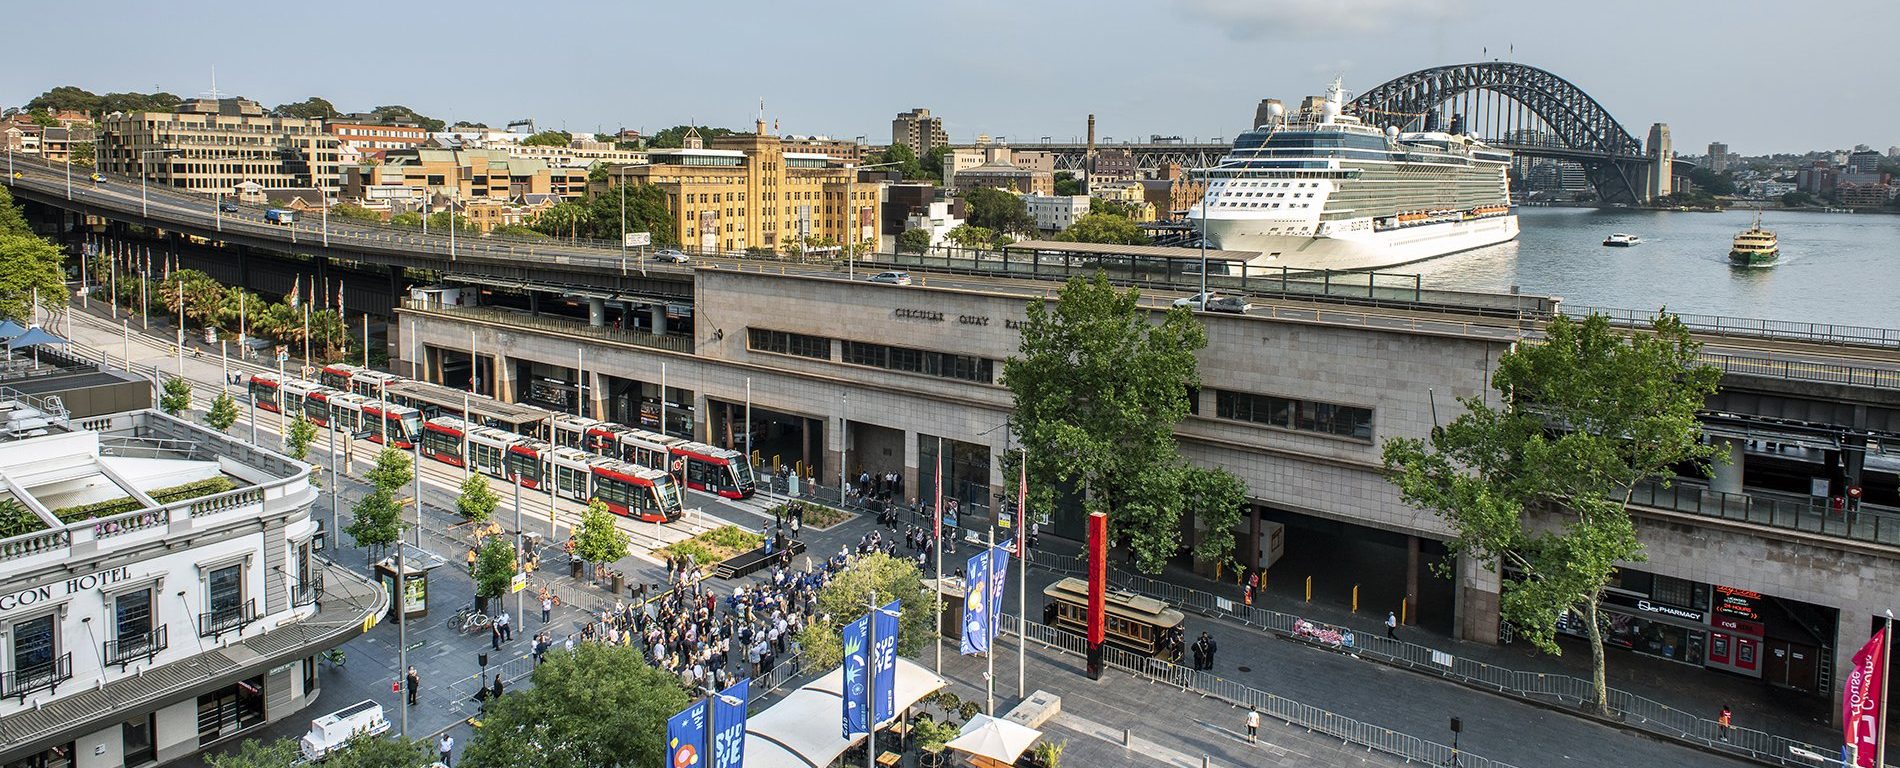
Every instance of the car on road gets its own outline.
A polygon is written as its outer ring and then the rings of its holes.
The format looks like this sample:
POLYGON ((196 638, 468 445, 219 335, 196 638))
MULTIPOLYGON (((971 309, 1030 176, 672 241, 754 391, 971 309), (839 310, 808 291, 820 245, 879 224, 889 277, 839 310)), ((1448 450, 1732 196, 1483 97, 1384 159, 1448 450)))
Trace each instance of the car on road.
POLYGON ((888 271, 879 273, 868 278, 869 282, 897 285, 912 285, 912 279, 908 272, 900 271, 888 271))
POLYGON ((238 206, 235 202, 227 201, 222 201, 218 203, 218 210, 223 213, 238 213, 238 206))
POLYGON ((665 262, 679 264, 687 263, 690 257, 682 251, 668 248, 656 251, 651 257, 653 261, 665 262))
POLYGON ((1203 311, 1237 313, 1243 313, 1252 309, 1252 305, 1241 298, 1218 295, 1212 292, 1193 294, 1192 296, 1176 299, 1171 306, 1189 308, 1203 311))

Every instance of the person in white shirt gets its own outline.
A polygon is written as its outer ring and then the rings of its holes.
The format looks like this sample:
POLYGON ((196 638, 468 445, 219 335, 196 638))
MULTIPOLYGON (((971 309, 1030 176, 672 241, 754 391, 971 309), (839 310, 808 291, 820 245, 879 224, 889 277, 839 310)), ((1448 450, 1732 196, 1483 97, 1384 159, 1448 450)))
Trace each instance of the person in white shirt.
POLYGON ((1250 709, 1246 719, 1246 724, 1248 740, 1250 744, 1257 743, 1257 736, 1260 723, 1260 715, 1257 709, 1250 709))

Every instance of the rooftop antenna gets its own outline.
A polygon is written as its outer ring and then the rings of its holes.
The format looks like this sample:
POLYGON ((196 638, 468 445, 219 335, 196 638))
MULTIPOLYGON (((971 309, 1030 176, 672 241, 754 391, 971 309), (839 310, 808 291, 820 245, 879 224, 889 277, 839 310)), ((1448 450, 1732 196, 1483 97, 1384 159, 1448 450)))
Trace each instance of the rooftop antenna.
MULTIPOLYGON (((214 100, 221 99, 225 94, 218 89, 216 83, 216 74, 215 65, 211 69, 211 83, 209 91, 202 94, 214 100)), ((154 90, 158 90, 156 84, 154 90)))

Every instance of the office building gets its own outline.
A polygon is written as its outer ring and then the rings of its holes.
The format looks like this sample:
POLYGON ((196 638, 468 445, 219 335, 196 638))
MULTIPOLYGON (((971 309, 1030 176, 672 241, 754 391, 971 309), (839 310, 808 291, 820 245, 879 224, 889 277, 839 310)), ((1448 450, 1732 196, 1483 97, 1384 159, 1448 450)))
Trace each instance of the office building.
POLYGON ((787 152, 794 152, 825 155, 846 163, 854 165, 862 163, 865 147, 861 141, 823 136, 805 136, 787 135, 782 137, 782 142, 787 152))
POLYGON ((54 400, 7 391, 0 432, 0 474, 10 526, 0 542, 0 624, 5 633, 0 696, 0 765, 51 768, 140 766, 175 761, 297 715, 322 692, 320 653, 362 633, 389 605, 383 591, 361 575, 318 559, 322 527, 311 512, 317 493, 306 465, 150 409, 86 418, 83 425, 54 400))
POLYGON ((1880 166, 1884 159, 1879 152, 1869 149, 1860 149, 1849 154, 1845 164, 1847 173, 1862 174, 1871 174, 1880 172, 1880 166))
POLYGON ((828 155, 793 151, 760 120, 754 133, 718 137, 708 149, 697 132, 690 132, 681 148, 649 151, 649 164, 613 167, 609 172, 609 185, 657 186, 664 192, 680 243, 690 248, 728 251, 810 249, 819 238, 835 247, 855 243, 875 245, 880 232, 878 184, 859 182, 854 166, 828 155))
POLYGON ((340 143, 362 150, 406 149, 419 147, 428 143, 430 139, 430 133, 419 126, 408 124, 332 121, 325 122, 327 129, 340 143))
POLYGON ((448 205, 478 202, 519 203, 536 196, 550 195, 562 199, 579 199, 586 194, 587 169, 550 165, 544 158, 514 157, 505 149, 452 149, 418 148, 386 151, 382 165, 346 168, 342 196, 358 204, 374 200, 407 197, 388 188, 401 187, 420 189, 432 210, 448 205))
POLYGON ((1707 168, 1710 172, 1720 173, 1725 171, 1728 167, 1729 151, 1727 144, 1719 142, 1713 142, 1708 145, 1707 168))
POLYGON ((1834 186, 1837 202, 1844 207, 1862 209, 1878 208, 1886 206, 1894 199, 1896 188, 1891 182, 1891 177, 1883 173, 1867 173, 1849 172, 1838 175, 1834 186))
POLYGON ((932 116, 927 108, 917 108, 907 112, 901 113, 892 121, 892 132, 891 145, 904 145, 920 158, 926 156, 937 146, 947 145, 949 141, 940 118, 932 116))
POLYGON ((1087 195, 1046 195, 1028 194, 1021 196, 1029 214, 1035 220, 1037 229, 1048 232, 1058 232, 1071 226, 1075 221, 1088 213, 1091 205, 1091 198, 1087 195))
POLYGON ((255 102, 240 98, 198 98, 185 101, 172 112, 115 113, 100 120, 97 140, 101 171, 148 178, 152 183, 204 194, 231 194, 240 182, 251 181, 265 187, 317 187, 334 192, 339 186, 339 143, 320 120, 270 116, 255 102))

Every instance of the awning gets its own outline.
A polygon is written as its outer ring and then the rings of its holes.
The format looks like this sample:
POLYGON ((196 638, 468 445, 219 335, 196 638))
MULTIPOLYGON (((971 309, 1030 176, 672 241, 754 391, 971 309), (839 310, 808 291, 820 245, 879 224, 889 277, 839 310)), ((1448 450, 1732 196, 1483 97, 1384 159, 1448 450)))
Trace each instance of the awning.
MULTIPOLYGON (((792 692, 771 707, 748 718, 745 754, 747 768, 825 768, 865 736, 859 734, 848 740, 841 735, 843 674, 840 668, 792 692)), ((944 687, 945 681, 925 667, 900 657, 896 669, 895 713, 901 713, 926 696, 944 687)))
POLYGON ((965 724, 959 736, 946 744, 948 748, 991 759, 1006 764, 1012 763, 1041 737, 1041 732, 1013 722, 979 714, 965 724))
POLYGON ((0 321, 0 340, 11 339, 16 337, 26 332, 26 328, 11 320, 0 321))
MULTIPOLYGON (((27 330, 7 341, 7 349, 11 351, 29 347, 44 346, 56 346, 68 344, 66 340, 40 328, 36 327, 27 330)), ((0 330, 5 330, 1 326, 0 330)))

